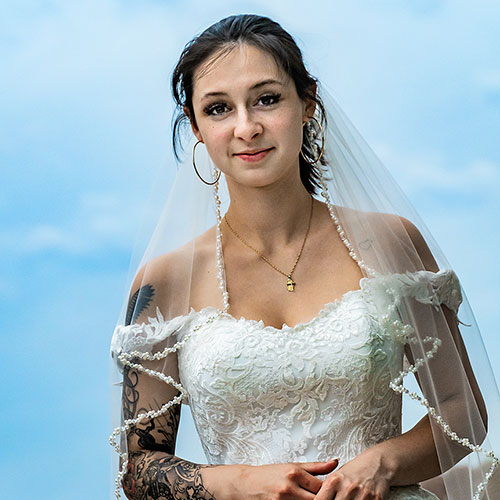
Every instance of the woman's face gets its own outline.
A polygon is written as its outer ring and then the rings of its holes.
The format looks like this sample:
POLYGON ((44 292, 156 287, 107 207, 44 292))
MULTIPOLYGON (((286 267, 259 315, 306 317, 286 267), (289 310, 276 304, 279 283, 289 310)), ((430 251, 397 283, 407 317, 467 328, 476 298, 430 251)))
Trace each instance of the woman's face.
POLYGON ((298 180, 300 150, 302 143, 302 125, 314 114, 314 104, 307 105, 297 94, 294 82, 276 64, 273 58, 265 52, 251 45, 242 44, 210 65, 210 59, 195 71, 193 82, 193 107, 197 126, 192 123, 193 133, 204 143, 213 162, 226 176, 228 180, 249 186, 260 187, 276 183, 294 173, 298 180))

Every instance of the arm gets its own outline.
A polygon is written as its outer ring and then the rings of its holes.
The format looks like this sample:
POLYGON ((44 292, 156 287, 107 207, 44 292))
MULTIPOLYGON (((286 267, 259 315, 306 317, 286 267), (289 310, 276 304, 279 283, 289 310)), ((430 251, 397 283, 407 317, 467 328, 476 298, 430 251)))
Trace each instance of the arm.
MULTIPOLYGON (((123 486, 128 499, 145 500, 162 498, 187 500, 194 499, 213 500, 213 496, 206 488, 203 481, 202 468, 210 466, 193 463, 175 456, 175 445, 181 409, 180 405, 174 405, 164 415, 137 425, 130 431, 128 437, 129 471, 124 480, 123 486)), ((153 408, 159 408, 155 396, 162 395, 162 401, 177 394, 166 395, 165 386, 160 381, 152 380, 148 375, 140 374, 132 370, 125 370, 124 377, 123 408, 124 414, 132 418, 138 414, 153 408)))
MULTIPOLYGON (((483 427, 474 437, 478 444, 486 437, 488 418, 486 407, 478 384, 472 369, 463 339, 458 326, 458 320, 454 312, 445 305, 440 306, 446 322, 438 327, 448 329, 451 334, 452 342, 441 346, 436 356, 430 362, 438 362, 444 369, 439 380, 443 383, 439 388, 439 393, 445 395, 446 402, 453 403, 459 408, 459 403, 466 403, 466 397, 470 395, 470 399, 478 409, 478 415, 483 427), (455 359, 463 365, 466 378, 464 386, 458 381, 450 359, 455 359)), ((438 266, 432 254, 420 232, 410 221, 401 217, 401 222, 408 233, 425 269, 435 272, 439 270, 438 266)), ((405 353, 412 364, 413 362, 411 354, 407 348, 405 353)), ((460 427, 459 422, 460 417, 457 412, 456 426, 460 427)), ((421 388, 423 383, 417 374, 417 381, 421 388)), ((457 462, 467 454, 466 449, 457 462)))
MULTIPOLYGON (((330 475, 325 481, 317 500, 329 500, 334 492, 348 491, 346 498, 358 499, 357 492, 369 491, 376 498, 384 498, 390 486, 402 486, 414 484, 437 476, 450 468, 471 451, 445 436, 440 426, 427 414, 411 429, 400 435, 371 447, 330 475), (446 444, 447 453, 438 456, 436 444, 446 444)), ((432 394, 435 387, 438 397, 439 412, 459 437, 468 436, 472 442, 480 444, 486 435, 487 419, 486 407, 467 355, 466 349, 458 327, 458 321, 454 312, 443 304, 437 313, 429 305, 417 303, 413 311, 417 322, 422 321, 421 329, 429 319, 429 314, 434 314, 436 327, 446 333, 436 355, 428 361, 434 365, 434 373, 439 373, 440 377, 435 377, 431 386, 424 370, 421 375, 415 374, 419 387, 427 389, 426 394, 432 394), (473 415, 471 422, 463 418, 463 410, 466 406, 473 415), (465 376, 459 377, 456 367, 460 362, 465 376)), ((435 272, 439 270, 437 264, 420 232, 409 220, 398 217, 399 228, 403 225, 425 269, 435 272)), ((405 351, 410 363, 414 363, 412 352, 407 344, 405 351)), ((431 400, 431 406, 436 404, 431 400)))
MULTIPOLYGON (((437 314, 428 306, 417 304, 415 310, 423 309, 414 320, 419 321, 430 314, 435 314, 436 327, 445 333, 442 343, 435 356, 429 360, 429 364, 434 364, 435 374, 439 371, 440 377, 434 377, 433 388, 428 381, 425 370, 420 375, 416 373, 416 379, 421 389, 426 388, 429 394, 435 390, 438 395, 439 412, 444 419, 459 436, 466 436, 479 445, 487 434, 487 410, 479 387, 473 372, 459 328, 455 312, 443 304, 437 314), (470 422, 463 418, 463 409, 467 407, 475 409, 474 421, 470 422), (456 368, 459 363, 463 367, 464 377, 456 376, 460 373, 456 368)), ((372 451, 386 457, 392 485, 404 485, 422 481, 441 474, 457 463, 472 451, 442 435, 442 430, 427 414, 409 431, 384 443, 375 446, 372 451), (445 456, 437 456, 435 440, 446 441, 449 451, 445 456), (409 448, 413 453, 406 453, 409 448)), ((411 222, 404 218, 399 218, 426 270, 437 272, 439 268, 429 248, 419 230, 411 222)), ((415 362, 410 347, 406 344, 405 353, 411 364, 415 362)))
MULTIPOLYGON (((201 471, 206 465, 196 464, 175 456, 175 446, 182 405, 178 404, 169 408, 166 413, 156 418, 144 420, 130 429, 127 436, 128 456, 128 471, 123 480, 122 485, 127 498, 135 500, 144 500, 164 498, 188 500, 192 499, 213 500, 212 494, 205 488, 201 471)), ((176 388, 133 368, 125 367, 123 375, 122 410, 124 419, 131 419, 152 409, 158 410, 161 405, 179 394, 176 388)), ((157 286, 150 283, 143 285, 144 275, 140 271, 131 288, 137 290, 130 296, 126 324, 136 322, 139 317, 148 315, 143 312, 150 312, 157 286)), ((161 362, 142 361, 144 367, 165 373, 178 381, 176 353, 170 353, 166 365, 163 359, 161 362)))

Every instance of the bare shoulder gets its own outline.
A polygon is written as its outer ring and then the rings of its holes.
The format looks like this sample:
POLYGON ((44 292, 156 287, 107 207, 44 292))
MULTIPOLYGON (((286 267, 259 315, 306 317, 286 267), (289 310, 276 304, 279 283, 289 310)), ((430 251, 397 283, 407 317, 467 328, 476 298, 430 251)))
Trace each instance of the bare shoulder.
POLYGON ((187 277, 184 273, 185 269, 190 271, 193 265, 199 265, 210 257, 214 251, 215 231, 215 227, 214 226, 193 240, 174 250, 156 257, 140 268, 135 277, 131 290, 137 290, 144 282, 152 282, 159 286, 166 287, 167 285, 174 287, 179 284, 179 280, 183 280, 187 277))
POLYGON ((424 238, 421 232, 413 222, 406 218, 395 214, 388 214, 387 217, 394 230, 401 232, 403 238, 409 239, 421 261, 423 268, 435 272, 439 271, 439 267, 429 247, 428 243, 424 238))
POLYGON ((160 255, 152 259, 141 267, 137 272, 131 285, 129 297, 129 312, 127 316, 130 321, 137 319, 141 314, 154 312, 156 305, 162 310, 169 310, 173 316, 173 311, 177 309, 180 315, 185 312, 186 302, 184 298, 190 293, 189 288, 195 272, 203 272, 210 264, 215 252, 215 226, 191 241, 174 250, 160 255))
POLYGON ((397 237, 402 241, 404 245, 409 246, 408 250, 417 254, 422 264, 423 268, 436 272, 439 268, 431 251, 427 242, 418 228, 412 221, 405 217, 392 213, 365 211, 340 206, 336 206, 335 209, 344 220, 348 221, 350 217, 362 217, 373 230, 382 234, 389 232, 392 238, 397 237))

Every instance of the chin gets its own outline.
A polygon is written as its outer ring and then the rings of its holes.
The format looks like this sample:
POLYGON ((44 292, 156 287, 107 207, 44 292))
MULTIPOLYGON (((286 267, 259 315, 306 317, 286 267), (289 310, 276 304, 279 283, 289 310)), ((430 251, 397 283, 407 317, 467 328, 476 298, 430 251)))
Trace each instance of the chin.
POLYGON ((298 157, 298 152, 296 157, 278 157, 269 158, 270 161, 250 162, 248 164, 239 160, 227 163, 222 171, 225 175, 228 182, 250 187, 261 188, 267 186, 271 186, 281 181, 285 178, 289 178, 294 175, 295 169, 299 169, 297 157, 298 157), (286 168, 282 167, 285 165, 289 166, 286 168))
POLYGON ((228 174, 226 178, 229 182, 251 187, 263 187, 272 185, 279 181, 283 177, 283 172, 271 171, 264 168, 255 168, 244 171, 244 172, 240 170, 237 175, 228 174))

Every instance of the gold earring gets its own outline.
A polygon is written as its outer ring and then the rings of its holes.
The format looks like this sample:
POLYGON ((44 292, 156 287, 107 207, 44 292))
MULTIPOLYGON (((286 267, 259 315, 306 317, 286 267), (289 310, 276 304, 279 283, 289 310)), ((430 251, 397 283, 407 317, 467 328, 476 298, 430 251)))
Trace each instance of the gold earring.
POLYGON ((220 178, 221 172, 222 171, 218 170, 218 174, 216 179, 212 182, 208 182, 203 179, 199 173, 196 166, 195 161, 195 150, 198 144, 203 142, 202 141, 198 141, 193 147, 192 157, 192 161, 194 169, 197 175, 204 183, 208 185, 212 185, 216 184, 219 180, 220 178))
MULTIPOLYGON (((325 145, 325 140, 324 131, 322 126, 320 122, 314 117, 312 117, 311 120, 314 120, 317 124, 321 132, 321 148, 320 153, 317 159, 312 162, 308 161, 304 154, 303 154, 302 149, 301 147, 300 153, 305 161, 309 164, 312 165, 316 164, 322 157, 324 153, 325 145)), ((304 126, 305 125, 309 122, 304 122, 304 126)))

